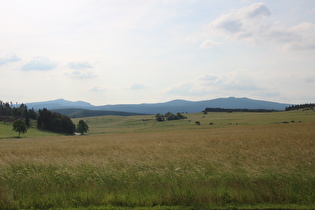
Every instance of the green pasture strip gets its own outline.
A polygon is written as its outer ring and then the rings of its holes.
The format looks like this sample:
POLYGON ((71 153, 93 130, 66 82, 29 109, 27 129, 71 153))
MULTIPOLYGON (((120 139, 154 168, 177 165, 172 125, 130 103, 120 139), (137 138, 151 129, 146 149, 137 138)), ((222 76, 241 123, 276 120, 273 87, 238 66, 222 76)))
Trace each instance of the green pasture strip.
POLYGON ((211 122, 217 125, 236 125, 237 122, 240 125, 255 125, 274 124, 278 124, 286 122, 290 123, 309 122, 315 122, 315 112, 312 110, 303 111, 299 110, 298 111, 278 112, 259 113, 253 112, 235 112, 229 113, 209 112, 208 114, 194 113, 189 115, 189 119, 193 120, 198 120, 203 124, 208 124, 211 122))
POLYGON ((299 174, 284 174, 270 173, 251 176, 244 174, 231 173, 227 174, 218 173, 213 167, 205 168, 202 173, 196 170, 174 171, 172 166, 157 171, 150 168, 144 168, 140 171, 138 167, 128 167, 117 168, 113 166, 105 168, 84 164, 75 167, 67 166, 57 166, 29 164, 13 164, 1 168, 0 195, 0 207, 7 208, 38 209, 101 206, 142 207, 167 206, 182 206, 199 207, 211 205, 225 207, 244 205, 250 206, 260 204, 285 206, 296 205, 315 206, 314 186, 315 180, 314 176, 299 174))
POLYGON ((82 207, 72 208, 68 208, 66 209, 72 210, 76 209, 77 210, 81 210, 85 209, 92 210, 152 210, 150 209, 155 210, 192 210, 197 209, 193 207, 181 206, 160 206, 142 207, 128 207, 124 206, 122 207, 118 206, 114 206, 108 205, 110 206, 96 206, 82 207))
MULTIPOLYGON (((25 134, 21 134, 21 138, 36 137, 55 136, 59 136, 64 134, 62 134, 44 130, 40 130, 35 127, 37 126, 33 126, 29 128, 27 128, 27 132, 25 134)), ((6 122, 7 123, 1 122, 0 123, 0 139, 5 139, 16 138, 18 135, 18 133, 12 130, 12 123, 6 122)))
POLYGON ((188 206, 164 206, 142 207, 129 207, 123 206, 125 207, 111 206, 92 206, 86 207, 70 208, 66 208, 72 210, 76 209, 79 210, 85 209, 92 210, 145 210, 197 210, 232 210, 230 209, 237 210, 282 210, 280 209, 287 210, 311 210, 315 208, 311 206, 293 205, 275 205, 265 204, 261 204, 259 205, 242 205, 240 206, 230 205, 225 206, 225 207, 213 205, 203 206, 196 206, 192 207, 188 206))

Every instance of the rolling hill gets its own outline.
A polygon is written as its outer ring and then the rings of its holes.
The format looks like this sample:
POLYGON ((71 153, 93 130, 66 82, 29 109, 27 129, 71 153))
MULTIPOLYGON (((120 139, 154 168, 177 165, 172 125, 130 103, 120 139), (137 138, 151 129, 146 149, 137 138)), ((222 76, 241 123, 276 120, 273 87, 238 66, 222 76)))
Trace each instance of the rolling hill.
POLYGON ((26 104, 29 108, 33 108, 36 110, 46 108, 51 110, 52 109, 60 109, 73 108, 92 109, 95 107, 91 104, 83 101, 78 101, 74 102, 62 99, 55 99, 57 100, 53 100, 41 102, 26 103, 26 104))
POLYGON ((144 115, 146 114, 136 113, 123 112, 115 111, 108 111, 96 110, 92 110, 76 108, 68 108, 64 109, 55 109, 52 111, 57 112, 72 118, 81 118, 85 117, 102 116, 110 115, 125 116, 144 115))

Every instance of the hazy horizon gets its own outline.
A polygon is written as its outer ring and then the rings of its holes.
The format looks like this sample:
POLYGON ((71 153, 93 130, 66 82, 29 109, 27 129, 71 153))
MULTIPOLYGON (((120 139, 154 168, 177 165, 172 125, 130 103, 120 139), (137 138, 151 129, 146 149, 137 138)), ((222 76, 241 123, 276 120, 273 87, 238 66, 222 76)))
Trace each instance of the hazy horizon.
MULTIPOLYGON (((28 105, 28 104, 37 103, 55 102, 62 101, 66 101, 71 103, 82 102, 90 104, 93 106, 97 106, 116 105, 129 105, 148 104, 152 104, 165 103, 173 101, 187 101, 192 102, 209 101, 219 99, 228 99, 232 98, 239 99, 248 99, 256 101, 261 101, 277 103, 284 104, 300 104, 298 103, 288 103, 277 101, 271 101, 267 100, 250 98, 246 97, 234 97, 232 96, 228 97, 221 97, 208 99, 202 100, 193 100, 179 99, 175 99, 167 101, 161 101, 152 103, 148 102, 130 103, 109 104, 98 104, 96 105, 88 101, 79 100, 75 101, 68 100, 64 98, 61 98, 43 101, 39 101, 23 102, 4 101, 2 101, 11 103, 15 105, 17 104, 19 105, 22 103, 28 105)), ((311 103, 313 102, 309 102, 307 103, 311 103)))
POLYGON ((42 1, 2 0, 0 10, 0 74, 0 100, 24 103, 47 101, 61 98, 71 101, 83 101, 96 105, 121 104, 160 103, 178 99, 196 101, 233 97, 293 104, 314 103, 315 99, 315 1, 309 0, 296 1, 292 0, 267 1, 244 0, 229 1, 185 0, 110 0, 106 1, 92 0, 52 0, 42 1))

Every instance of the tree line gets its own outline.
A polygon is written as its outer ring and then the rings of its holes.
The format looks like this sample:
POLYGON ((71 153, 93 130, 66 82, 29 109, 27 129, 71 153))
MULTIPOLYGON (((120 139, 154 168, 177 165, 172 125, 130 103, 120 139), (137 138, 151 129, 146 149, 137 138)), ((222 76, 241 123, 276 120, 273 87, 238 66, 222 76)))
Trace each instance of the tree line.
POLYGON ((237 109, 221 108, 206 108, 206 109, 202 111, 205 115, 208 112, 275 112, 278 110, 270 109, 237 109))
POLYGON ((43 129, 50 130, 56 132, 70 133, 73 134, 75 130, 75 125, 70 118, 66 116, 56 112, 51 112, 45 108, 39 110, 39 115, 37 119, 37 127, 43 129))
POLYGON ((30 119, 36 120, 38 116, 37 112, 32 108, 33 109, 28 109, 27 105, 26 105, 22 103, 21 105, 17 106, 13 105, 11 101, 11 103, 7 102, 4 102, 0 100, 0 115, 3 121, 4 120, 12 121, 18 119, 24 119, 25 122, 28 127, 31 126, 30 121, 30 119))
POLYGON ((80 120, 77 128, 69 117, 56 112, 52 112, 45 108, 41 109, 37 112, 33 109, 28 109, 26 105, 22 103, 22 104, 18 106, 8 102, 4 102, 0 100, 0 120, 7 121, 13 121, 13 130, 19 133, 19 138, 21 133, 27 132, 27 127, 31 127, 30 119, 37 120, 37 126, 39 129, 43 129, 52 131, 72 134, 76 131, 82 133, 88 132, 89 128, 86 121, 80 120))
POLYGON ((285 108, 285 111, 288 111, 302 109, 314 109, 315 105, 314 103, 307 103, 305 104, 293 105, 285 108))

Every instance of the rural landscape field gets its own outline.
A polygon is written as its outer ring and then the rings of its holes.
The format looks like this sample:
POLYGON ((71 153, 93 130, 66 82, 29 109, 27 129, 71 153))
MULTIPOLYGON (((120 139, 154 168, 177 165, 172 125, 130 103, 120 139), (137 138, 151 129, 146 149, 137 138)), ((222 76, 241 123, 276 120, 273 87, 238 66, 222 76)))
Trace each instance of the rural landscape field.
MULTIPOLYGON (((105 116, 85 118, 90 128, 87 134, 79 136, 65 135, 39 130, 34 126, 20 138, 15 138, 16 134, 12 129, 12 124, 0 122, 0 209, 75 209, 239 209, 315 209, 315 112, 312 110, 262 113, 241 112, 225 113, 202 113, 186 114, 187 118, 182 120, 157 122, 152 115, 123 117, 117 116, 105 116), (195 124, 198 120, 200 125, 195 124)), ((80 119, 72 119, 76 124, 80 119)))
POLYGON ((250 209, 265 210, 304 209, 315 210, 315 0, 265 0, 86 0, 0 0, 0 210, 44 209, 159 210, 220 210, 250 209))

